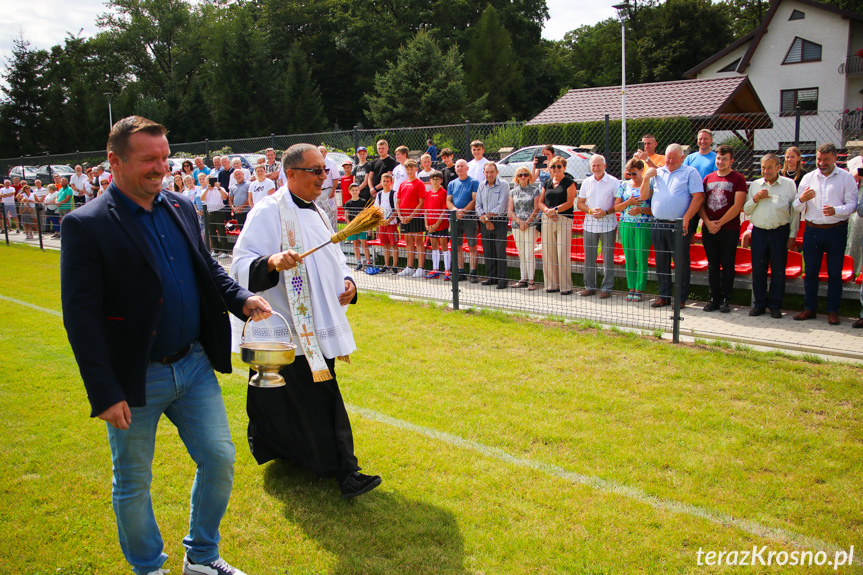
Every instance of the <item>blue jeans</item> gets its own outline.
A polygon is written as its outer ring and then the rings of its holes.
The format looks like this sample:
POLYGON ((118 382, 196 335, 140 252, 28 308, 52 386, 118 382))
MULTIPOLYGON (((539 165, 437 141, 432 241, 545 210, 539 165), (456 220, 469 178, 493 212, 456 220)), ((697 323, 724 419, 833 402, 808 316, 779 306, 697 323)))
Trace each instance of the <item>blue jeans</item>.
POLYGON ((147 406, 130 408, 132 421, 128 430, 118 430, 107 424, 113 467, 113 502, 121 548, 136 574, 145 574, 160 568, 167 558, 162 538, 154 515, 150 493, 156 429, 163 412, 177 428, 180 436, 197 467, 191 493, 189 534, 183 540, 189 559, 197 563, 211 562, 218 558, 219 524, 226 510, 233 483, 235 451, 231 438, 220 388, 212 367, 200 343, 196 342, 186 357, 171 365, 151 363, 147 371, 147 406))
POLYGON ((842 283, 841 274, 844 261, 848 226, 846 221, 835 227, 826 229, 807 225, 804 232, 803 245, 803 256, 806 273, 804 277, 805 307, 808 311, 817 312, 819 276, 823 256, 826 252, 828 278, 827 299, 827 312, 838 312, 841 301, 842 291, 842 283))

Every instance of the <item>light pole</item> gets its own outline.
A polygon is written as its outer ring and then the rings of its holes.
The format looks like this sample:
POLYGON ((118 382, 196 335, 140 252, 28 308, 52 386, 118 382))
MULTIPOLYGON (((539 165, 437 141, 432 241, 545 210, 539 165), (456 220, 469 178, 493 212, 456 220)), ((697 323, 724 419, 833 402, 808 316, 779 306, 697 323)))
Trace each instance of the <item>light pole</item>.
POLYGON ((621 23, 622 47, 622 73, 621 96, 621 117, 622 121, 621 128, 621 177, 623 177, 627 160, 627 137, 626 114, 626 63, 625 40, 625 30, 626 20, 629 15, 630 7, 629 0, 625 0, 624 2, 613 6, 617 13, 621 23))
POLYGON ((109 110, 109 132, 113 127, 112 112, 111 101, 113 96, 113 92, 106 92, 103 94, 107 97, 109 110))

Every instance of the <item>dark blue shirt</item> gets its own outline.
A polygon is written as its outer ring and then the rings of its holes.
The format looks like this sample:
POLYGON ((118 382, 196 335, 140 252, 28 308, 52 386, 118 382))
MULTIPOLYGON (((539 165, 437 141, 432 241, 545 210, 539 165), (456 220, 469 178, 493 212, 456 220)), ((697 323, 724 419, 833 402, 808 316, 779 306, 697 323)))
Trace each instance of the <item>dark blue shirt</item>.
POLYGON ((200 300, 189 243, 178 224, 167 210, 177 209, 161 194, 156 196, 152 211, 145 210, 124 195, 118 193, 133 215, 134 219, 151 250, 161 276, 163 305, 161 321, 156 330, 156 336, 150 356, 152 362, 183 349, 198 338, 200 329, 200 300))

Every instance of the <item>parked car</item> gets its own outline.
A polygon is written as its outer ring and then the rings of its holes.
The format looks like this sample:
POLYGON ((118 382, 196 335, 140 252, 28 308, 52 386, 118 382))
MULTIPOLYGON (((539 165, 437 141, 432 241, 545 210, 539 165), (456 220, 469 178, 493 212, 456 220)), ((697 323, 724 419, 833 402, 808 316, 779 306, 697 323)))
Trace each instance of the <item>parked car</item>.
POLYGON ((20 165, 11 167, 8 173, 8 177, 10 180, 14 177, 20 178, 28 184, 33 185, 34 180, 38 179, 37 172, 37 167, 25 165, 23 166, 20 165))
POLYGON ((234 158, 238 158, 241 160, 243 167, 247 169, 251 172, 255 171, 254 170, 254 166, 256 165, 259 158, 266 158, 266 156, 261 154, 251 153, 244 154, 229 154, 229 159, 230 157, 232 163, 234 158))
POLYGON ((70 165, 45 165, 37 168, 37 177, 46 185, 53 182, 53 175, 58 175, 62 177, 70 177, 76 173, 70 165))
POLYGON ((351 157, 346 154, 341 152, 329 151, 327 154, 327 158, 335 162, 339 167, 339 177, 345 176, 344 172, 343 167, 345 161, 350 161, 354 163, 351 157))
MULTIPOLYGON (((583 180, 592 175, 590 168, 590 159, 593 154, 576 147, 554 144, 555 154, 567 160, 566 172, 572 176, 580 186, 583 180)), ((499 177, 513 185, 513 176, 518 168, 523 167, 533 170, 533 158, 541 154, 542 145, 523 147, 497 162, 499 170, 499 177)))

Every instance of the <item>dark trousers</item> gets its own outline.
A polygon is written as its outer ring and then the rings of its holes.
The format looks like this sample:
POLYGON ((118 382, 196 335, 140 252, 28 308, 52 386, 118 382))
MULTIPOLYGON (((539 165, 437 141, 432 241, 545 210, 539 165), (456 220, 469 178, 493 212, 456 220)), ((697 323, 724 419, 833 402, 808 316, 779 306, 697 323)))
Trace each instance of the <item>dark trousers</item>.
MULTIPOLYGON (((674 222, 663 220, 656 220, 651 230, 651 237, 654 247, 656 259, 656 272, 658 277, 660 298, 668 299, 672 298, 672 286, 673 278, 671 268, 671 263, 674 258, 676 242, 674 227, 674 222)), ((690 256, 689 249, 690 239, 688 235, 683 237, 682 260, 674 263, 681 269, 681 284, 680 289, 682 301, 688 300, 690 286, 690 256)))
POLYGON ((813 312, 817 311, 818 288, 822 257, 826 252, 826 258, 828 277, 827 302, 827 312, 838 312, 842 293, 842 284, 841 275, 846 245, 848 225, 847 221, 835 227, 827 229, 816 228, 810 225, 805 227, 803 242, 803 255, 806 272, 804 279, 805 297, 805 305, 806 309, 813 312))
POLYGON ((479 227, 483 245, 483 251, 487 277, 495 280, 499 283, 507 283, 507 277, 506 244, 507 232, 507 221, 493 221, 493 230, 488 230, 485 223, 480 222, 479 227))
POLYGON ((753 226, 752 231, 751 243, 753 302, 753 308, 766 308, 780 310, 785 288, 785 270, 787 263, 787 243, 791 226, 787 224, 777 228, 768 230, 759 228, 753 226), (768 294, 767 280, 768 266, 772 269, 772 274, 769 287, 769 299, 768 294))
POLYGON ((739 236, 739 229, 721 229, 715 235, 703 229, 702 242, 708 262, 708 277, 710 296, 710 300, 714 302, 720 302, 729 300, 732 292, 735 274, 734 266, 735 262, 736 249, 739 236))

